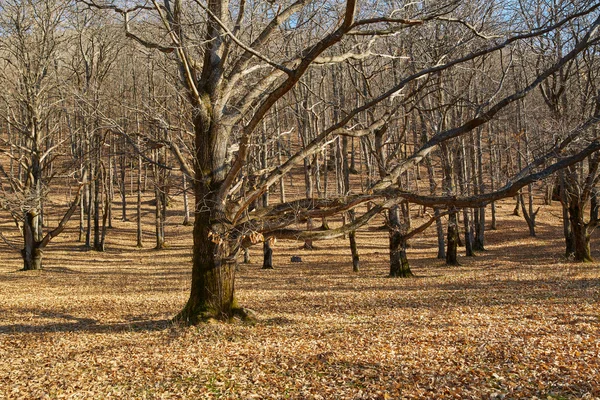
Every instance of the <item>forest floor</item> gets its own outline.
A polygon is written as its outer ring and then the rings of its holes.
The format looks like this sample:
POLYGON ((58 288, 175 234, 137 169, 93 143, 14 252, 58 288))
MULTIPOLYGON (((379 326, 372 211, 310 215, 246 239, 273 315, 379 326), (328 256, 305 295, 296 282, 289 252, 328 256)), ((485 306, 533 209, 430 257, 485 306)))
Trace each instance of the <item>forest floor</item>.
POLYGON ((169 321, 187 301, 190 280, 191 228, 179 225, 181 217, 169 217, 167 231, 168 250, 153 251, 151 217, 147 215, 145 249, 135 249, 135 222, 114 222, 104 253, 84 251, 76 240, 75 223, 46 250, 44 271, 22 272, 18 252, 0 242, 0 399, 70 398, 75 399, 160 399, 249 398, 336 399, 459 398, 600 398, 600 267, 598 263, 576 264, 562 260, 563 245, 558 205, 541 208, 537 238, 530 238, 523 217, 511 216, 512 206, 504 202, 498 210, 498 230, 486 232, 487 250, 474 257, 461 257, 461 267, 448 267, 436 257, 434 228, 413 241, 408 253, 415 279, 388 279, 386 231, 359 231, 360 272, 353 274, 347 240, 318 242, 316 251, 300 250, 299 242, 281 241, 274 246, 274 270, 261 270, 260 247, 252 250, 253 263, 241 266, 236 283, 239 303, 255 311, 259 319, 255 324, 215 323, 192 327, 173 326, 169 321), (303 263, 289 263, 292 255, 302 256, 303 263))

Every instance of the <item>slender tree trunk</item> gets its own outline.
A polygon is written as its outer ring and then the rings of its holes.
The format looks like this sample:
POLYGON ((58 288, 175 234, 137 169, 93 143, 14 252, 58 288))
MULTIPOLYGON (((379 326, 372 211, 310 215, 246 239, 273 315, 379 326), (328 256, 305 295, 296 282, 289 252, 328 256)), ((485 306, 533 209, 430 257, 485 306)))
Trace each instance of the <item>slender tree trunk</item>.
MULTIPOLYGON (((485 251, 486 207, 481 207, 475 210, 476 219, 475 232, 473 247, 475 251, 485 251)), ((477 158, 476 156, 477 164, 477 179, 478 183, 476 187, 476 194, 483 194, 486 190, 484 181, 483 162, 482 137, 482 130, 478 129, 476 136, 476 144, 477 158)))
POLYGON ((531 198, 530 196, 529 210, 527 210, 523 196, 522 192, 518 197, 521 205, 521 209, 525 220, 528 226, 529 232, 530 237, 536 237, 535 226, 535 219, 537 214, 538 213, 532 210, 531 198))
POLYGON ((162 195, 158 184, 157 182, 155 189, 155 234, 156 242, 155 249, 159 250, 164 248, 165 244, 165 240, 163 235, 163 231, 162 224, 163 226, 162 209, 162 195))
POLYGON ((591 192, 590 199, 590 220, 593 224, 597 222, 599 218, 600 204, 598 196, 598 190, 594 187, 591 192))
MULTIPOLYGON (((137 219, 136 234, 136 247, 143 247, 143 243, 142 236, 143 235, 142 228, 142 224, 141 217, 142 219, 141 209, 142 199, 141 201, 142 187, 142 160, 141 155, 138 155, 138 160, 137 183, 137 194, 136 215, 137 219)), ((124 179, 123 181, 123 191, 125 191, 124 179)), ((139 144, 139 136, 138 138, 138 146, 139 144)))
POLYGON ((458 226, 457 213, 455 212, 449 215, 449 219, 447 233, 447 240, 446 263, 448 265, 460 265, 458 261, 457 252, 459 235, 458 230, 458 226))
POLYGON ((90 176, 90 180, 88 185, 88 189, 87 200, 88 200, 87 207, 87 218, 85 242, 85 246, 87 249, 91 249, 91 239, 92 223, 92 219, 94 199, 94 195, 95 191, 94 187, 96 183, 95 178, 95 173, 92 167, 91 169, 90 176))
MULTIPOLYGON (((350 249, 351 249, 353 268, 353 272, 358 272, 360 268, 360 259, 356 239, 356 231, 351 231, 349 234, 350 249)), ((355 210, 349 211, 349 216, 350 222, 354 222, 355 218, 355 210)))
POLYGON ((23 270, 38 270, 42 269, 42 257, 43 253, 39 246, 40 242, 36 239, 39 236, 37 231, 39 228, 38 219, 39 217, 35 211, 31 210, 26 212, 24 216, 23 231, 24 247, 21 252, 24 263, 23 270))
POLYGON ((406 254, 406 240, 401 231, 401 226, 399 216, 399 206, 393 206, 389 212, 389 220, 390 224, 389 237, 390 270, 389 277, 412 277, 413 275, 406 254))
MULTIPOLYGON (((455 169, 458 173, 457 179, 460 192, 466 197, 469 193, 466 183, 468 177, 467 172, 468 164, 466 159, 467 155, 465 148, 465 142, 463 138, 460 139, 460 157, 456 159, 457 164, 455 169)), ((464 238, 465 252, 466 256, 470 257, 474 256, 473 247, 473 236, 472 225, 469 210, 463 209, 462 213, 463 215, 464 238)))
MULTIPOLYGON (((127 164, 125 160, 125 156, 124 155, 119 158, 121 159, 120 166, 120 173, 119 186, 121 194, 121 204, 122 214, 121 219, 123 222, 127 221, 127 214, 126 179, 126 166, 127 164)), ((125 149, 122 150, 125 151, 125 149)))
POLYGON ((100 225, 101 199, 102 184, 101 177, 102 173, 100 168, 98 165, 97 170, 97 174, 94 185, 94 212, 93 221, 94 235, 93 246, 94 250, 99 251, 100 247, 100 225))
MULTIPOLYGON (((85 202, 85 198, 86 197, 82 196, 79 199, 80 204, 79 207, 80 208, 79 215, 79 230, 78 241, 81 242, 84 240, 85 228, 84 220, 85 214, 84 216, 85 202)), ((84 190, 84 194, 86 193, 84 190)))
POLYGON ((273 264, 273 251, 271 245, 271 238, 267 239, 263 242, 263 264, 262 269, 274 269, 273 264))
POLYGON ((109 223, 110 219, 109 208, 110 207, 109 202, 110 204, 109 196, 105 196, 104 203, 104 209, 102 221, 102 225, 100 243, 100 247, 99 251, 105 251, 105 242, 107 230, 109 223))
POLYGON ((566 191, 565 184, 566 186, 565 178, 565 174, 562 170, 560 174, 561 178, 560 191, 560 196, 562 208, 563 233, 565 240, 565 257, 569 258, 573 256, 575 252, 575 241, 570 221, 568 202, 569 202, 568 195, 566 191))
MULTIPOLYGON (((107 228, 112 228, 112 202, 114 198, 114 179, 116 164, 113 154, 109 152, 109 156, 108 163, 109 167, 108 176, 107 187, 104 188, 105 194, 105 200, 104 204, 107 223, 107 228)), ((106 234, 103 220, 103 228, 102 237, 101 241, 103 242, 106 234)), ((101 245, 104 246, 104 244, 101 245)))
POLYGON ((434 215, 436 218, 436 230, 438 247, 437 258, 440 259, 446 259, 445 242, 443 224, 440 217, 440 212, 439 208, 434 208, 434 215))
POLYGON ((183 198, 184 212, 184 216, 183 225, 186 226, 190 225, 190 216, 189 207, 188 192, 186 175, 184 173, 182 178, 183 182, 183 198))

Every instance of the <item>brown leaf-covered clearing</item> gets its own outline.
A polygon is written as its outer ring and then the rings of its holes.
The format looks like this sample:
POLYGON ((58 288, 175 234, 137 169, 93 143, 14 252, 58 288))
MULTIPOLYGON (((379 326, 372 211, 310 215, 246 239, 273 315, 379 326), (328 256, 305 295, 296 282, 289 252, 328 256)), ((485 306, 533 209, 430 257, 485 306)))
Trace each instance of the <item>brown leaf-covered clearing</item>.
POLYGON ((189 228, 176 225, 180 218, 171 217, 167 228, 168 250, 134 249, 134 222, 115 222, 106 253, 86 252, 77 247, 75 231, 69 230, 46 251, 44 272, 16 272, 21 263, 18 254, 2 244, 0 256, 0 399, 72 398, 109 399, 291 398, 296 399, 495 398, 600 398, 600 269, 597 264, 578 265, 562 260, 561 230, 555 209, 545 208, 540 213, 537 238, 529 238, 523 218, 511 216, 508 202, 500 211, 499 230, 487 232, 487 251, 474 258, 461 258, 462 267, 447 267, 435 257, 433 231, 413 241, 408 252, 416 279, 388 279, 386 231, 358 232, 362 270, 352 274, 349 248, 345 240, 319 242, 317 251, 299 250, 300 243, 281 241, 275 246, 274 270, 261 270, 260 248, 252 249, 253 264, 242 266, 237 279, 238 301, 256 312, 259 321, 254 325, 217 323, 191 327, 173 326, 167 321, 183 307, 188 294, 191 246, 189 228), (301 255, 303 263, 290 263, 291 255, 301 255))

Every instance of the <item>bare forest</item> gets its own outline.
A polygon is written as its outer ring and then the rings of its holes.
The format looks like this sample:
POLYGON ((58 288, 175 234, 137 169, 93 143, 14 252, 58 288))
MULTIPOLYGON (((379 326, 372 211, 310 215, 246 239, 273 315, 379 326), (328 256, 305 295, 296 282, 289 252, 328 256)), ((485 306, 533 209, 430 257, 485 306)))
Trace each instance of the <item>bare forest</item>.
POLYGON ((588 0, 424 1, 320 0, 0 0, 0 399, 74 398, 189 399, 211 398, 374 399, 427 398, 600 398, 600 243, 594 230, 600 221, 600 2, 588 0))

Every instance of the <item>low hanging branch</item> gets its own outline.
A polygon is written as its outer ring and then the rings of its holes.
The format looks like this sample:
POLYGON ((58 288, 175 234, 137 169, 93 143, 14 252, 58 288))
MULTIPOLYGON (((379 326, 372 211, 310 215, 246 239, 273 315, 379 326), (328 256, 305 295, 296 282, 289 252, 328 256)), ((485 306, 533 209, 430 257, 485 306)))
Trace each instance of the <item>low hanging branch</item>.
POLYGON ((389 201, 380 205, 376 205, 360 217, 355 219, 353 222, 346 224, 338 228, 322 231, 311 231, 288 229, 277 229, 263 232, 264 235, 269 237, 273 236, 279 239, 289 239, 302 241, 305 240, 324 240, 337 238, 356 230, 366 224, 381 212, 395 204, 395 201, 389 201))
POLYGON ((592 154, 600 150, 600 139, 596 139, 585 148, 579 152, 571 156, 558 161, 537 173, 533 173, 512 182, 497 191, 477 195, 461 197, 457 196, 426 196, 404 191, 394 188, 388 188, 380 193, 387 193, 387 196, 392 197, 401 198, 413 203, 430 207, 479 208, 499 199, 515 196, 521 188, 536 181, 544 179, 556 172, 582 161, 592 154))

